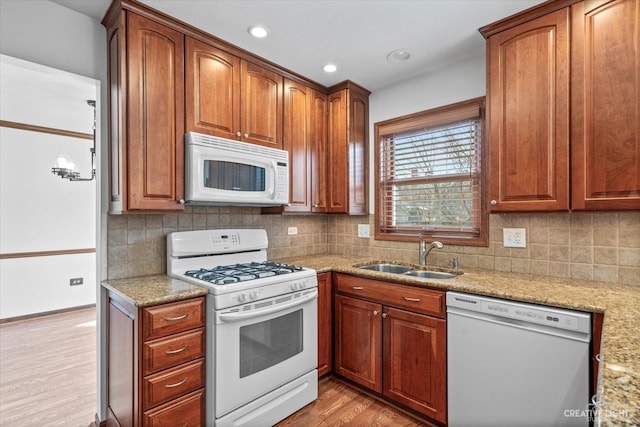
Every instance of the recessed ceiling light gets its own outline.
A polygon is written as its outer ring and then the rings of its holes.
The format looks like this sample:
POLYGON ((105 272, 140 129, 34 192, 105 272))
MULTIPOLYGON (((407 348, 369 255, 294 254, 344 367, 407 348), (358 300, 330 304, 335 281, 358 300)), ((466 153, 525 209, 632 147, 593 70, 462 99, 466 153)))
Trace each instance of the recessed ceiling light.
POLYGON ((336 71, 337 70, 337 66, 333 64, 327 64, 322 67, 322 68, 325 72, 330 73, 332 73, 336 71))
POLYGON ((265 28, 260 26, 252 26, 248 28, 248 32, 253 36, 257 38, 263 38, 267 36, 269 31, 265 28))
POLYGON ((391 52, 387 55, 387 61, 393 63, 397 63, 405 61, 409 59, 411 55, 410 54, 407 50, 403 49, 399 49, 391 52))

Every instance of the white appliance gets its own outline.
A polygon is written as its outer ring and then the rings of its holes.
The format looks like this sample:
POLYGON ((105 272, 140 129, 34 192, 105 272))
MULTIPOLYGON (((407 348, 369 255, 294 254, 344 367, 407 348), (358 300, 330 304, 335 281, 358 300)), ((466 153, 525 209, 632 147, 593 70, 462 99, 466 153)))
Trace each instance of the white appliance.
POLYGON ((207 303, 207 361, 206 426, 227 427, 259 427, 272 425, 285 418, 317 398, 317 278, 315 270, 267 261, 268 238, 265 230, 249 229, 230 230, 203 230, 170 233, 167 238, 167 270, 169 275, 208 288, 207 303))
POLYGON ((287 151, 191 132, 185 134, 185 202, 195 204, 249 206, 265 206, 284 205, 289 203, 289 155, 287 151))
POLYGON ((447 291, 448 375, 448 427, 483 426, 499 427, 540 426, 589 426, 589 354, 591 331, 591 314, 447 291))

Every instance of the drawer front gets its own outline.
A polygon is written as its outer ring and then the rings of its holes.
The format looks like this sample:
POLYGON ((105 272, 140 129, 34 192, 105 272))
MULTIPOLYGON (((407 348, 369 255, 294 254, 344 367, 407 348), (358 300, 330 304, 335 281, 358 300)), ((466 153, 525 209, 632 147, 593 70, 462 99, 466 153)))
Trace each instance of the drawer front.
POLYGON ((198 389, 204 387, 205 369, 205 363, 203 358, 199 360, 151 375, 144 378, 143 385, 143 402, 145 410, 166 402, 190 392, 198 389))
POLYGON ((145 308, 142 315, 143 327, 143 340, 149 340, 184 331, 204 326, 205 322, 205 298, 197 298, 183 301, 145 308))
POLYGON ((338 292, 360 298, 400 308, 405 308, 415 312, 427 314, 439 317, 445 317, 445 292, 374 280, 352 276, 338 274, 336 277, 336 288, 338 292))
POLYGON ((174 427, 178 426, 199 427, 204 427, 204 390, 202 389, 179 399, 173 401, 149 411, 144 412, 144 426, 153 427, 174 427))
POLYGON ((204 357, 205 349, 205 329, 201 328, 196 330, 170 336, 143 343, 143 369, 144 375, 148 375, 170 367, 178 365, 197 358, 204 357))

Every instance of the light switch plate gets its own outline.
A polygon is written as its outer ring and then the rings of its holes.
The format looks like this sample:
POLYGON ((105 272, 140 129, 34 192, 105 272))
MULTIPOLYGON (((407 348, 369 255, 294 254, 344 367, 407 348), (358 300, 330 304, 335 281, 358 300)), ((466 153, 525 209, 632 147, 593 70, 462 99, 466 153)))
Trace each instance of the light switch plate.
POLYGON ((298 228, 296 227, 288 227, 288 235, 297 235, 298 233, 298 228))
POLYGON ((522 228, 503 228, 503 246, 505 247, 526 248, 526 229, 522 228))
POLYGON ((370 229, 369 224, 358 224, 358 237, 361 238, 369 238, 370 236, 370 229))

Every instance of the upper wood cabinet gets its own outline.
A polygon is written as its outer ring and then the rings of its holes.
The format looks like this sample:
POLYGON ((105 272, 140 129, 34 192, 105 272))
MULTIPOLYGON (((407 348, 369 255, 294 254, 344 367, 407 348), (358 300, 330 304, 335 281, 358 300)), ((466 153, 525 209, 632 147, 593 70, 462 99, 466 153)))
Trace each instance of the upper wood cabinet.
POLYGON ((490 210, 498 211, 609 210, 640 209, 640 130, 637 125, 640 114, 640 84, 637 76, 640 68, 640 0, 597 0, 580 2, 564 0, 549 2, 480 29, 487 38, 488 95, 489 189, 490 210))
POLYGON ((113 210, 120 212, 144 210, 182 210, 183 206, 179 202, 184 196, 184 35, 154 21, 122 9, 107 24, 109 51, 111 186, 111 199, 113 210))
POLYGON ((569 31, 569 14, 566 8, 501 32, 490 37, 487 44, 488 87, 487 92, 487 112, 489 151, 489 174, 490 178, 489 197, 491 211, 548 211, 569 209, 569 31))
POLYGON ((572 209, 640 209, 640 0, 580 2, 572 6, 572 49, 571 53, 572 133, 571 147, 572 161, 572 209))
POLYGON ((186 131, 193 131, 276 148, 282 148, 283 86, 283 76, 190 37, 186 37, 186 131))
POLYGON ((364 215, 368 214, 367 148, 368 144, 368 91, 350 82, 345 82, 329 89, 328 104, 329 119, 328 128, 328 212, 335 213, 343 213, 364 215))

